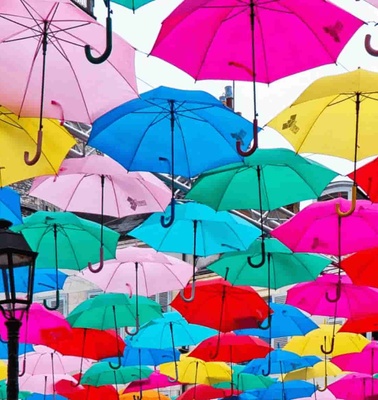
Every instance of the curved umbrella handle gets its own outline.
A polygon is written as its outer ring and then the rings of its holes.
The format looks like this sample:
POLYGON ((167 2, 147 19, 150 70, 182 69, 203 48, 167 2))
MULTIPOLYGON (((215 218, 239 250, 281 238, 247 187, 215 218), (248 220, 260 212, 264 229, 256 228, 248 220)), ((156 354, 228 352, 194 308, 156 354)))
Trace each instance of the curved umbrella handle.
POLYGON ((131 336, 135 336, 139 333, 140 329, 139 317, 137 315, 136 320, 135 332, 130 332, 128 328, 129 327, 125 327, 125 332, 126 330, 127 335, 131 336))
POLYGON ((371 45, 371 35, 369 34, 368 33, 365 37, 365 50, 368 51, 366 52, 372 56, 377 57, 378 57, 378 50, 374 49, 371 45))
POLYGON ((355 211, 357 198, 357 186, 355 185, 353 185, 352 189, 352 193, 351 206, 349 210, 345 212, 341 211, 340 206, 341 205, 337 203, 335 206, 337 214, 340 217, 347 217, 349 216, 355 211))
POLYGON ((124 285, 128 288, 129 294, 129 298, 132 298, 133 293, 132 290, 132 286, 128 283, 127 283, 124 285))
POLYGON ((262 322, 260 325, 258 322, 258 329, 265 330, 267 330, 271 328, 271 324, 272 316, 270 313, 267 318, 267 325, 265 326, 264 327, 262 322))
POLYGON ((193 301, 195 297, 196 288, 196 284, 195 279, 192 280, 191 289, 191 294, 189 298, 186 298, 184 295, 184 290, 180 290, 180 296, 183 301, 188 303, 193 301))
POLYGON ((45 298, 43 301, 43 304, 45 308, 51 311, 54 311, 59 309, 60 303, 60 294, 59 290, 56 290, 55 306, 51 307, 48 304, 45 298))
POLYGON ((175 360, 175 378, 172 378, 168 376, 167 378, 170 383, 175 383, 179 381, 178 370, 177 362, 175 360))
POLYGON ((94 57, 91 52, 91 48, 89 45, 85 45, 85 53, 87 60, 91 62, 93 64, 100 64, 106 61, 110 55, 112 51, 112 21, 111 16, 112 12, 110 8, 110 0, 104 0, 105 4, 107 7, 108 14, 106 20, 106 47, 104 53, 98 57, 94 57))
POLYGON ((0 335, 0 342, 4 344, 8 344, 8 341, 3 340, 0 335))
POLYGON ((324 345, 321 345, 321 350, 324 355, 330 355, 334 351, 334 347, 335 339, 333 336, 331 342, 331 346, 330 350, 326 350, 326 344, 325 346, 326 341, 326 337, 324 337, 324 345))
POLYGON ((269 354, 268 369, 266 372, 263 368, 261 371, 262 375, 266 377, 270 375, 271 373, 271 363, 270 356, 269 354))
POLYGON ((166 218, 165 216, 161 216, 161 223, 162 227, 166 228, 170 227, 173 223, 175 219, 175 201, 172 197, 170 204, 170 208, 171 212, 170 211, 170 216, 167 222, 166 223, 166 218))
POLYGON ((264 240, 262 240, 261 245, 261 261, 256 264, 253 264, 252 259, 253 258, 249 256, 247 259, 248 264, 253 268, 257 268, 256 269, 261 267, 265 264, 266 260, 266 256, 265 245, 264 240))
POLYGON ((35 165, 39 160, 41 156, 42 152, 43 133, 42 129, 39 129, 37 138, 36 147, 36 152, 33 158, 31 160, 30 157, 30 153, 27 151, 24 152, 24 161, 26 165, 31 166, 35 165))
POLYGON ((258 146, 258 122, 256 118, 253 121, 253 143, 252 147, 248 150, 247 151, 243 151, 241 147, 241 142, 239 139, 236 143, 236 147, 238 154, 244 157, 250 156, 251 155, 257 150, 258 146))
POLYGON ((108 363, 110 368, 114 370, 117 370, 121 368, 122 364, 122 360, 120 355, 118 352, 118 363, 117 365, 113 365, 111 362, 108 363))
POLYGON ((328 302, 335 303, 339 301, 341 297, 341 283, 339 282, 336 287, 336 297, 334 298, 330 298, 329 294, 327 291, 325 294, 326 299, 328 302))
POLYGON ((103 269, 104 265, 104 251, 103 247, 100 247, 100 259, 99 266, 96 270, 96 268, 93 268, 92 263, 88 262, 87 268, 93 273, 98 273, 103 269))
POLYGON ((328 380, 327 375, 325 375, 324 380, 324 388, 321 388, 318 384, 317 386, 317 390, 321 392, 325 392, 328 388, 328 380))
POLYGON ((22 365, 22 369, 21 373, 18 374, 19 377, 21 377, 25 375, 26 369, 26 358, 24 355, 22 365))

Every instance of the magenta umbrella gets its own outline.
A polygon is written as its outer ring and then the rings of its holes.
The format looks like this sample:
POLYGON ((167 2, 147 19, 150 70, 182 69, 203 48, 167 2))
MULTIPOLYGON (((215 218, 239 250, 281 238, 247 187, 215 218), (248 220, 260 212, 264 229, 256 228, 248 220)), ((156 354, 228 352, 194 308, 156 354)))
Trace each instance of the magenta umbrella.
POLYGON ((113 35, 113 50, 108 60, 100 65, 94 65, 87 60, 84 49, 87 44, 95 54, 102 54, 104 46, 103 40, 105 28, 69 0, 2 0, 0 4, 0 88, 2 92, 1 104, 19 116, 40 118, 36 155, 25 154, 25 162, 29 165, 34 165, 40 157, 43 132, 42 117, 89 123, 111 109, 126 101, 137 97, 137 90, 134 61, 135 49, 117 35, 113 35))
POLYGON ((378 379, 375 378, 368 374, 357 373, 353 373, 347 375, 335 382, 329 385, 328 389, 338 398, 346 400, 365 400, 369 397, 378 395, 378 379))
POLYGON ((144 391, 147 390, 159 389, 168 387, 173 386, 177 386, 177 381, 173 381, 169 377, 162 374, 158 371, 154 371, 148 379, 139 380, 132 382, 124 389, 122 393, 127 393, 139 391, 140 389, 144 391))
POLYGON ((243 155, 251 155, 257 147, 257 129, 256 82, 270 83, 278 79, 303 71, 323 65, 336 62, 341 51, 363 22, 330 2, 322 0, 277 0, 273 1, 261 0, 184 0, 164 21, 157 39, 150 54, 165 60, 186 72, 197 80, 210 79, 240 80, 253 81, 254 109, 254 146, 247 152, 242 151, 238 140, 238 152, 243 155))
POLYGON ((365 346, 365 348, 360 352, 355 352, 341 355, 333 357, 331 361, 340 368, 345 371, 349 371, 373 375, 373 374, 378 373, 378 342, 374 341, 365 346))

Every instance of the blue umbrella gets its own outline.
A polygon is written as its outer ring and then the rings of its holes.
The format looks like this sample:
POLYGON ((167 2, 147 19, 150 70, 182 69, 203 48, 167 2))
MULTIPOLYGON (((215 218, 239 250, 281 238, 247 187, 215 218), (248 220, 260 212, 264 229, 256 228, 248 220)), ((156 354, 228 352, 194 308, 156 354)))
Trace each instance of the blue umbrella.
POLYGON ((163 215, 162 213, 154 213, 143 223, 128 234, 146 243, 158 251, 165 252, 174 252, 188 254, 193 254, 193 264, 192 293, 190 299, 185 300, 190 301, 194 300, 195 278, 195 268, 196 256, 208 256, 229 251, 244 250, 261 234, 261 231, 253 225, 243 219, 225 211, 217 212, 205 205, 194 203, 185 203, 177 206, 176 217, 175 222, 168 228, 161 227, 160 220, 163 215))
POLYGON ((2 187, 0 190, 0 219, 5 219, 11 222, 15 225, 22 224, 21 206, 21 202, 19 193, 8 187, 2 187))
POLYGON ((213 96, 203 91, 181 90, 162 86, 140 95, 140 98, 125 103, 103 115, 94 122, 88 144, 98 149, 116 160, 128 170, 167 173, 172 176, 172 188, 171 217, 167 225, 173 222, 174 216, 174 175, 180 175, 190 178, 210 169, 243 160, 236 150, 236 142, 241 141, 245 151, 252 139, 253 125, 248 121, 225 106, 213 96))
POLYGON ((316 385, 304 381, 296 380, 286 382, 277 382, 270 386, 269 388, 260 390, 254 390, 250 392, 252 395, 256 396, 258 400, 291 400, 297 398, 303 398, 312 396, 317 389, 316 385))
POLYGON ((318 357, 314 356, 306 356, 302 357, 295 353, 277 348, 264 358, 254 359, 247 364, 243 370, 243 373, 247 373, 257 375, 262 375, 266 376, 270 374, 284 374, 297 369, 311 367, 322 360, 318 357))
POLYGON ((46 394, 33 393, 31 396, 27 397, 27 400, 67 400, 67 398, 56 394, 52 395, 48 394, 44 395, 46 394))
MULTIPOLYGON (((3 342, 5 341, 0 341, 0 360, 7 360, 8 358, 8 348, 7 343, 3 342)), ((18 354, 21 356, 22 355, 30 352, 34 352, 34 349, 33 345, 29 344, 22 344, 24 345, 20 345, 19 348, 18 354)))
MULTIPOLYGON (((249 329, 237 330, 234 332, 238 335, 247 335, 256 336, 267 339, 272 338, 276 338, 290 336, 302 336, 313 330, 319 328, 310 318, 305 315, 297 308, 293 306, 285 304, 270 303, 270 307, 274 312, 271 316, 271 332, 267 329, 249 329)), ((268 321, 266 319, 260 326, 268 326, 268 321)))

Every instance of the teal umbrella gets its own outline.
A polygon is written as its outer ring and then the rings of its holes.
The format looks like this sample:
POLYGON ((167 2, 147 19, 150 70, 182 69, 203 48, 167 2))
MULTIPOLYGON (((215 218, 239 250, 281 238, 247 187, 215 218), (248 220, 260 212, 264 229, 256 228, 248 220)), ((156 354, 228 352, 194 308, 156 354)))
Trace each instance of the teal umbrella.
POLYGON ((112 2, 123 6, 129 9, 131 9, 135 14, 135 10, 155 0, 112 0, 112 2))
MULTIPOLYGON (((25 218, 23 224, 14 226, 11 229, 16 232, 21 232, 34 252, 39 252, 36 262, 36 268, 50 268, 55 267, 56 275, 56 282, 58 286, 58 269, 80 270, 86 267, 90 263, 97 263, 103 258, 104 260, 114 258, 119 237, 118 233, 108 228, 102 228, 100 224, 77 217, 75 214, 67 212, 55 212, 39 211, 32 215, 25 218), (99 254, 98 249, 100 246, 103 250, 99 254)), ((56 306, 52 308, 45 303, 45 307, 51 309, 57 309, 59 306, 59 289, 56 285, 56 306)))

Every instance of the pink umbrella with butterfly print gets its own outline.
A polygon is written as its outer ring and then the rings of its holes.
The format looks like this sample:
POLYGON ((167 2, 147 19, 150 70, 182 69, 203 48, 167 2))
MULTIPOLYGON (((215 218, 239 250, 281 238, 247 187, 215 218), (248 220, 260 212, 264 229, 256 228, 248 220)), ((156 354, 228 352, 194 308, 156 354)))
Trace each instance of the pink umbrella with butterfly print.
MULTIPOLYGON (((66 211, 99 214, 101 218, 101 225, 104 226, 104 215, 119 218, 127 216, 157 212, 164 212, 171 199, 171 192, 165 184, 151 173, 145 172, 129 172, 114 160, 106 156, 92 155, 84 158, 67 159, 63 162, 57 176, 45 176, 36 178, 33 183, 29 194, 46 201, 66 211)), ((101 270, 103 266, 102 243, 100 249, 100 261, 98 269, 94 270, 91 265, 87 265, 93 272, 101 270)))

